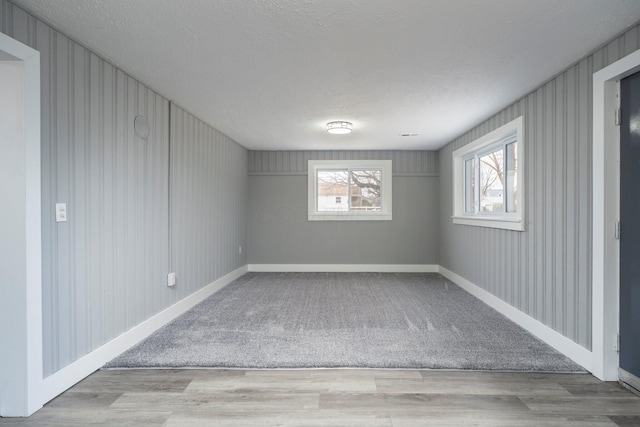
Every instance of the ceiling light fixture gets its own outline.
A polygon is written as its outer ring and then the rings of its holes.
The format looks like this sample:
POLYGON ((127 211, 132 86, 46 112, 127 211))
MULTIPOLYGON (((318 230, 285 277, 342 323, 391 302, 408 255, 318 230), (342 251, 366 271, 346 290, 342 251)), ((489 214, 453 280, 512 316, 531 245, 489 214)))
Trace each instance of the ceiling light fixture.
POLYGON ((352 123, 344 121, 335 121, 327 123, 327 132, 334 134, 349 134, 352 130, 352 123))

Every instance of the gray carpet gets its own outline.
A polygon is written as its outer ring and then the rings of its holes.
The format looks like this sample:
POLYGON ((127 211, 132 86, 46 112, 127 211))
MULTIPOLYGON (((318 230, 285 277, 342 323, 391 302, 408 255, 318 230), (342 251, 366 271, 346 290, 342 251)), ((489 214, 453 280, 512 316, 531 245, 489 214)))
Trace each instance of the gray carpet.
POLYGON ((414 368, 533 371, 583 372, 582 368, 439 274, 337 273, 247 273, 145 340, 108 363, 106 367, 199 367, 266 368, 364 367, 373 368, 414 368))

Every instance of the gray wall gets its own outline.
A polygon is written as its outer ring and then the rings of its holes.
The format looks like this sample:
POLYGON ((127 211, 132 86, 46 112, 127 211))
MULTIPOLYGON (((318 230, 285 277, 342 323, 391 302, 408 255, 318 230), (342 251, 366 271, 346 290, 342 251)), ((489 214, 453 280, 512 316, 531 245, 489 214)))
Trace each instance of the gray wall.
POLYGON ((224 275, 246 264, 246 225, 248 185, 247 166, 247 151, 232 140, 191 115, 181 108, 174 105, 172 109, 171 174, 171 245, 172 271, 176 271, 178 283, 177 292, 183 298, 224 275), (243 250, 239 253, 240 245, 243 250))
POLYGON ((238 257, 237 246, 245 241, 247 182, 246 150, 178 108, 173 108, 171 152, 169 145, 169 101, 47 25, 4 0, 0 0, 0 31, 40 51, 42 88, 42 155, 44 372, 47 376, 200 288, 247 262, 242 255, 238 257), (146 115, 152 131, 147 141, 136 138, 132 121, 139 114, 146 115), (53 218, 55 202, 67 202, 69 222, 56 224, 53 218), (166 275, 171 268, 177 272, 178 284, 173 290, 166 286, 166 275), (173 214, 170 240, 170 200, 173 214))
POLYGON ((440 150, 440 182, 441 226, 439 263, 535 318, 586 348, 591 349, 591 264, 592 222, 591 215, 592 193, 592 74, 640 47, 640 32, 634 28, 552 79, 538 89, 489 119, 440 150), (517 232, 452 224, 452 152, 468 143, 515 118, 522 114, 525 120, 526 188, 526 232, 517 232))
POLYGON ((438 158, 436 152, 416 151, 249 151, 249 198, 248 235, 249 263, 254 264, 435 264, 437 260, 437 250, 439 199, 438 158), (307 163, 308 159, 391 159, 393 163, 393 221, 307 221, 307 163))

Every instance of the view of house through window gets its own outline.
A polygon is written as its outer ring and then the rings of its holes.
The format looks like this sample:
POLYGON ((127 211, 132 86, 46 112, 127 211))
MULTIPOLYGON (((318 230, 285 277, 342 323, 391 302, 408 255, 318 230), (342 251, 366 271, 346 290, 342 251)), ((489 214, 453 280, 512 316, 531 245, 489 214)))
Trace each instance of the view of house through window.
POLYGON ((342 159, 340 160, 308 160, 308 219, 312 221, 392 220, 392 160, 350 160, 342 159))
POLYGON ((363 170, 328 170, 318 169, 317 174, 317 212, 328 212, 369 211, 378 212, 382 210, 381 197, 381 183, 382 173, 381 169, 363 170), (343 199, 348 203, 342 203, 343 199))

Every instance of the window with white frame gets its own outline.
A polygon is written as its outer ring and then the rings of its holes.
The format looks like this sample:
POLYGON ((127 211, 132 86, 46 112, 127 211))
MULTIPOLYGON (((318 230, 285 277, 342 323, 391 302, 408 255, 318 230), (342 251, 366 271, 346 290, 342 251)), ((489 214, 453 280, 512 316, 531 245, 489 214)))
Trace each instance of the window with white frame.
POLYGON ((388 160, 308 160, 308 220, 392 220, 392 162, 388 160))
POLYGON ((524 143, 523 130, 523 117, 520 117, 453 152, 454 209, 453 222, 459 224, 524 231, 524 194, 523 147, 524 143))

